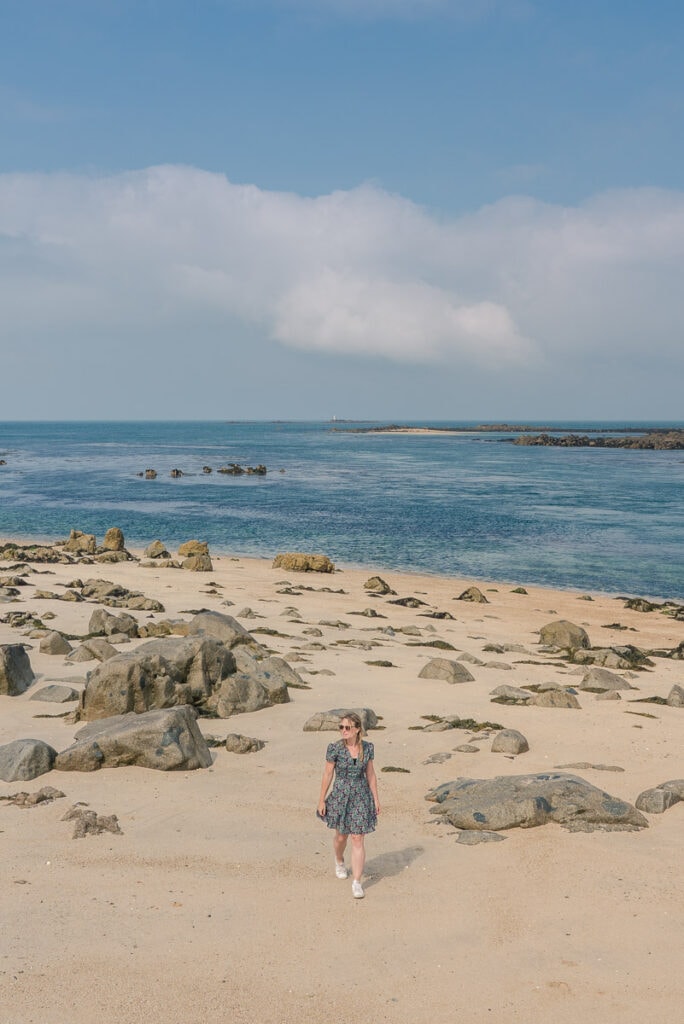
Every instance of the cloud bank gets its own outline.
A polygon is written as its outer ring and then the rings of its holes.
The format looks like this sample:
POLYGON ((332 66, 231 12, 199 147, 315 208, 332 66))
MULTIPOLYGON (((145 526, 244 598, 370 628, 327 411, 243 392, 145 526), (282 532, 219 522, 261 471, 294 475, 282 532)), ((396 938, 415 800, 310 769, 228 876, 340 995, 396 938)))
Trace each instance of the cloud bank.
POLYGON ((482 367, 496 374, 517 366, 554 366, 560 359, 591 369, 594 360, 681 362, 684 313, 684 193, 645 189, 605 192, 576 207, 550 205, 524 198, 509 198, 455 220, 445 220, 400 197, 368 185, 315 198, 266 191, 190 167, 164 166, 107 177, 22 174, 0 176, 0 339, 5 350, 28 339, 69 337, 74 345, 105 325, 141 340, 173 336, 176 331, 224 330, 228 349, 236 322, 245 324, 253 334, 299 350, 376 358, 402 364, 482 367))

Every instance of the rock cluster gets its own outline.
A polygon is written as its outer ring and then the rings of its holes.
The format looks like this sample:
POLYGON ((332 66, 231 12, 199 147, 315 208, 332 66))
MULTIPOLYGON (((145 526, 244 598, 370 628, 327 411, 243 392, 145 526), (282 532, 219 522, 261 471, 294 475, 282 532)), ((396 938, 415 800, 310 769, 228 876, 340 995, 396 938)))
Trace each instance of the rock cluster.
POLYGON ((335 568, 334 564, 326 555, 290 552, 277 554, 272 564, 272 568, 280 568, 288 571, 307 572, 316 572, 333 573, 335 568))

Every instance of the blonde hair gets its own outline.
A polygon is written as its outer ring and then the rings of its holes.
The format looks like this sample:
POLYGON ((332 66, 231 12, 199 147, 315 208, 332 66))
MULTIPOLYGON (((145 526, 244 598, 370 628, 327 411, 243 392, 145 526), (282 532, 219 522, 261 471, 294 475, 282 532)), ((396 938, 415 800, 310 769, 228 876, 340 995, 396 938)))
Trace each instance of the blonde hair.
MULTIPOLYGON (((363 764, 364 757, 366 748, 362 737, 364 733, 363 724, 362 720, 358 713, 354 712, 350 712, 341 716, 340 720, 340 724, 346 720, 352 723, 354 727, 358 729, 359 756, 361 764, 363 764)), ((340 742, 346 745, 346 744, 343 738, 340 742)))

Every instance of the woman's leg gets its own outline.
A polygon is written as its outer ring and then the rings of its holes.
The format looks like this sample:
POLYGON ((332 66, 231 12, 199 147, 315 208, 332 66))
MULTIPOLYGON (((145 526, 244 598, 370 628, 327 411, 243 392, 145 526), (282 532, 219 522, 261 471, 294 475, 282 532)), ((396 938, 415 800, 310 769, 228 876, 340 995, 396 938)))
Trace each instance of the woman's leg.
POLYGON ((343 863, 345 851, 347 844, 348 836, 340 833, 336 829, 334 836, 333 842, 335 857, 337 863, 343 863))
POLYGON ((354 881, 360 882, 363 873, 365 862, 365 856, 364 835, 360 834, 351 836, 352 847, 351 858, 352 876, 354 881))

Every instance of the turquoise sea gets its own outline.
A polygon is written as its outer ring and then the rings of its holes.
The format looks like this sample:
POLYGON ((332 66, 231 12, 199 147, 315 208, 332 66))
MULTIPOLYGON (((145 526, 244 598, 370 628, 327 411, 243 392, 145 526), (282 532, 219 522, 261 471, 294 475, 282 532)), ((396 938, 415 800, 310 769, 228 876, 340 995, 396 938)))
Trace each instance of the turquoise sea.
MULTIPOLYGON (((669 598, 684 599, 684 452, 514 446, 497 433, 461 433, 444 436, 386 435, 345 432, 342 424, 238 422, 15 423, 0 425, 0 537, 58 539, 75 527, 102 537, 108 526, 121 526, 129 546, 142 546, 159 537, 170 547, 190 538, 208 540, 212 551, 270 557, 280 550, 325 552, 338 563, 493 580, 669 598), (268 466, 266 477, 217 475, 217 467, 230 463, 268 466), (155 481, 138 477, 147 467, 158 470, 155 481), (174 467, 184 472, 177 480, 169 475, 174 467)), ((585 432, 621 424, 555 424, 585 432)))

